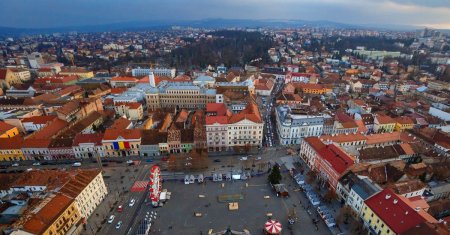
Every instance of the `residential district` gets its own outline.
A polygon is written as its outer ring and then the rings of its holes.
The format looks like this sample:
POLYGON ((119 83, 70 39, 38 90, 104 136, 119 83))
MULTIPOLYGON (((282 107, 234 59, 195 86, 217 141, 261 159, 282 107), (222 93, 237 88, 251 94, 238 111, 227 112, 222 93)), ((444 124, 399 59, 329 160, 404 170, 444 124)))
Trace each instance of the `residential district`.
POLYGON ((0 229, 3 234, 256 234, 268 234, 450 234, 450 105, 450 36, 428 28, 415 32, 402 32, 355 29, 306 28, 294 29, 235 29, 228 31, 175 27, 168 31, 48 34, 18 37, 5 37, 0 40, 0 168, 0 229), (271 45, 255 58, 225 51, 213 62, 187 65, 178 61, 195 54, 195 48, 232 37, 234 32, 242 32, 236 36, 257 35, 271 45), (183 47, 194 52, 177 54, 183 47), (242 64, 228 63, 237 56, 242 64))

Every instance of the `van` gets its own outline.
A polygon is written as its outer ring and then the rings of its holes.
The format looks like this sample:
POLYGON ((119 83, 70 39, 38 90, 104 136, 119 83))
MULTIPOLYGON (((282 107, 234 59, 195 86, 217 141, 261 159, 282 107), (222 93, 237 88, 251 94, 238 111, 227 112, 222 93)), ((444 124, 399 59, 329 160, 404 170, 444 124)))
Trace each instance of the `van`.
POLYGON ((71 165, 74 167, 80 167, 81 166, 81 162, 76 162, 71 165))
POLYGON ((113 215, 111 215, 108 220, 107 222, 108 224, 112 224, 115 218, 115 216, 113 215))
POLYGON ((198 179, 198 183, 203 183, 204 179, 204 178, 203 174, 201 174, 199 175, 197 181, 198 179))

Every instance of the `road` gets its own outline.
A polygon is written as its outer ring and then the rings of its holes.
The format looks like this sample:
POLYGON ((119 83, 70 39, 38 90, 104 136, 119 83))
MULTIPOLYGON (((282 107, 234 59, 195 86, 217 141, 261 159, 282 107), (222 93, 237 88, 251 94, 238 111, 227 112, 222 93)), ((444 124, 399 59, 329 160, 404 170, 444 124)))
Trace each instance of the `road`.
MULTIPOLYGON (((111 215, 115 215, 114 223, 110 224, 105 224, 102 228, 97 234, 109 234, 107 235, 116 234, 127 234, 128 231, 132 223, 136 220, 137 213, 144 203, 147 192, 145 191, 143 192, 129 192, 128 195, 120 197, 117 204, 114 207, 114 209, 107 217, 111 215), (118 212, 116 208, 120 205, 124 206, 122 212, 118 212), (136 201, 134 205, 130 207, 129 203, 131 199, 135 199, 136 201), (115 227, 119 221, 122 221, 122 226, 118 229, 115 227)), ((147 180, 149 175, 149 165, 144 165, 140 166, 136 166, 139 170, 137 176, 131 179, 134 181, 140 181, 147 180)), ((122 189, 115 188, 111 185, 112 190, 120 190, 122 189)))

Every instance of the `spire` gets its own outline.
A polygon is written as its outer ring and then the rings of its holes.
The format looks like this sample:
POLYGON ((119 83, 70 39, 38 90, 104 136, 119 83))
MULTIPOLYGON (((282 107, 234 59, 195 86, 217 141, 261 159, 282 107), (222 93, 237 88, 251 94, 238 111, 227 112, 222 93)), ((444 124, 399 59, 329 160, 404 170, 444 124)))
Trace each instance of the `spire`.
POLYGON ((154 74, 153 73, 152 69, 151 68, 149 75, 149 82, 150 86, 155 87, 156 87, 155 78, 154 74))

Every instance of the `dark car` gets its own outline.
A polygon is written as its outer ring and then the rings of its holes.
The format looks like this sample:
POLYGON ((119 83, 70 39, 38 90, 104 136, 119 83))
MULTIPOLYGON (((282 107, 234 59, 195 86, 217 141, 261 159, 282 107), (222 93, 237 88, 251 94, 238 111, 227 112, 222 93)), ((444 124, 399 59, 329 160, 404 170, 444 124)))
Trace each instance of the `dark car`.
POLYGON ((221 162, 221 160, 219 159, 215 159, 214 162, 221 162))

